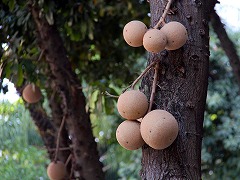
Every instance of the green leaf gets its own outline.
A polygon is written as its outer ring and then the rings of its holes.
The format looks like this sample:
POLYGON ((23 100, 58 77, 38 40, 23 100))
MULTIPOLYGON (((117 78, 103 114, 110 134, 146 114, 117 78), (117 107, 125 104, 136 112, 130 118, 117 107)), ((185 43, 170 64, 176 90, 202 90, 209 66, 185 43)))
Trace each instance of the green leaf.
POLYGON ((95 90, 92 94, 90 100, 90 105, 89 103, 90 108, 94 110, 95 109, 97 100, 98 100, 99 90, 95 90))
POLYGON ((80 32, 82 37, 85 38, 87 31, 87 25, 84 21, 82 24, 81 22, 81 32, 80 32))
POLYGON ((16 3, 15 0, 2 0, 3 3, 9 6, 10 11, 13 11, 14 8, 16 3))
POLYGON ((19 64, 18 67, 17 78, 18 78, 17 82, 17 86, 21 86, 23 82, 24 79, 22 67, 22 64, 19 64))
POLYGON ((9 80, 12 70, 11 72, 12 64, 13 63, 7 63, 3 69, 3 70, 5 74, 5 78, 8 78, 9 80))
POLYGON ((113 99, 108 97, 109 98, 105 98, 105 102, 104 106, 105 104, 104 108, 105 106, 105 111, 107 115, 110 115, 114 113, 114 109, 116 108, 114 103, 113 99))
POLYGON ((53 25, 54 23, 53 12, 52 11, 48 11, 45 16, 47 21, 48 21, 49 25, 53 25))

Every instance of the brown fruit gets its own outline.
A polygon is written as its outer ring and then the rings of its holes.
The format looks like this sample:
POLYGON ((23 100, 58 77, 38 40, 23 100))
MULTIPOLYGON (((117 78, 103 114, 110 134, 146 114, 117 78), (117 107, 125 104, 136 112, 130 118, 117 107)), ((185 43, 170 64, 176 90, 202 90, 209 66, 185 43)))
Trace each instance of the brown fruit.
POLYGON ((41 96, 41 92, 40 90, 38 86, 37 88, 37 86, 33 84, 30 84, 26 86, 23 91, 22 95, 24 100, 28 102, 29 103, 34 103, 38 102, 41 98, 42 94, 41 96))
POLYGON ((143 22, 135 20, 133 21, 131 21, 124 26, 123 33, 124 40, 128 43, 127 44, 133 47, 139 47, 143 45, 143 37, 147 30, 147 27, 143 22))
POLYGON ((143 146, 144 142, 141 136, 140 131, 140 123, 137 121, 133 121, 125 120, 119 125, 116 132, 116 136, 117 140, 121 146, 125 148, 126 149, 131 150, 135 150, 143 146))
POLYGON ((143 45, 146 50, 153 53, 157 53, 165 49, 166 43, 167 45, 167 40, 166 35, 160 30, 156 29, 152 29, 148 31, 147 31, 144 36, 143 39, 143 45))
POLYGON ((147 144, 151 147, 155 149, 164 149, 171 145, 173 143, 177 136, 179 131, 178 124, 176 120, 173 115, 168 112, 164 110, 154 110, 150 112, 149 112, 142 120, 140 129, 142 137, 146 143, 147 144))
POLYGON ((66 169, 64 163, 60 161, 56 161, 58 162, 51 162, 48 166, 47 171, 48 177, 49 175, 50 180, 60 180, 64 178, 66 174, 66 169))
POLYGON ((180 23, 175 21, 173 21, 166 24, 161 28, 162 32, 166 35, 167 39, 166 49, 169 50, 175 50, 183 46, 186 42, 188 37, 186 28, 180 23))
POLYGON ((119 113, 122 117, 127 119, 130 120, 135 120, 144 116, 146 113, 148 109, 148 102, 147 98, 145 94, 137 90, 131 90, 125 92, 119 96, 117 104, 117 108, 119 113))

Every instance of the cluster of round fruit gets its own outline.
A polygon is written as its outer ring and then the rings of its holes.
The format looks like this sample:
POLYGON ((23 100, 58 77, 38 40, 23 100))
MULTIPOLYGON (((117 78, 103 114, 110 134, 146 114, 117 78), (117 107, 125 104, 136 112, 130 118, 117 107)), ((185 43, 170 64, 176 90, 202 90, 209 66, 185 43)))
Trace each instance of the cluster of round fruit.
POLYGON ((139 47, 143 45, 146 50, 153 53, 157 53, 165 49, 170 50, 175 50, 181 47, 186 43, 187 39, 187 31, 185 27, 180 23, 176 21, 173 21, 165 24, 160 30, 158 29, 152 28, 154 29, 148 29, 146 25, 142 22, 137 20, 133 20, 128 23, 124 26, 123 32, 123 36, 125 40, 130 46, 135 47, 139 47))
POLYGON ((22 93, 22 96, 25 101, 29 103, 36 103, 41 99, 42 95, 40 90, 39 87, 33 84, 30 84, 26 86, 25 87, 22 93))
POLYGON ((118 127, 116 131, 116 138, 120 145, 126 149, 131 150, 135 150, 141 147, 146 143, 151 147, 155 149, 164 149, 171 145, 176 138, 178 134, 179 127, 177 122, 173 115, 168 112, 164 110, 159 110, 161 109, 151 111, 147 113, 148 109, 148 102, 147 98, 145 94, 137 90, 129 90, 120 95, 118 99, 117 106, 118 111, 121 116, 127 120, 123 121, 118 127))

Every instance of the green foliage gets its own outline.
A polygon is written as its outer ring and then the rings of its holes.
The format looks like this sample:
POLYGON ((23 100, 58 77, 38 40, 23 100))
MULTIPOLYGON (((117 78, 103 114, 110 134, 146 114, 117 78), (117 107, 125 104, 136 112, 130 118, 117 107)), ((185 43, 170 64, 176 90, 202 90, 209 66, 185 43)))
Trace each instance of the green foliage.
POLYGON ((46 150, 43 149, 43 144, 39 135, 37 132, 35 127, 29 116, 29 114, 24 107, 23 103, 21 100, 13 104, 6 102, 1 102, 0 105, 0 165, 1 163, 0 169, 1 179, 11 180, 26 179, 26 180, 39 179, 47 179, 46 170, 46 166, 48 162, 46 150))
MULTIPOLYGON (((111 125, 110 129, 107 130, 106 127, 101 130, 97 136, 96 135, 100 151, 100 153, 102 152, 103 153, 100 160, 104 163, 106 171, 106 178, 107 180, 116 179, 139 179, 139 173, 141 166, 141 149, 134 151, 130 151, 125 149, 118 144, 115 137, 116 127, 117 129, 117 124, 114 124, 111 122, 114 125, 111 125)), ((112 118, 108 120, 114 120, 112 118)))
POLYGON ((42 150, 33 146, 29 146, 29 147, 16 150, 12 151, 4 150, 3 152, 1 149, 0 158, 0 163, 1 165, 0 170, 1 178, 3 179, 10 180, 27 179, 25 180, 40 179, 48 179, 46 174, 47 158, 42 158, 47 156, 46 155, 46 151, 42 150))
MULTIPOLYGON (((214 34, 211 34, 211 47, 210 72, 208 93, 207 102, 204 125, 204 134, 202 154, 202 161, 203 179, 236 179, 240 173, 239 158, 240 138, 239 140, 240 130, 240 110, 239 112, 240 107, 239 100, 240 102, 240 97, 238 94, 239 88, 236 83, 231 70, 228 60, 223 51, 219 46, 219 42, 216 38, 214 34)), ((237 32, 236 34, 233 36, 237 36, 237 32)))
MULTIPOLYGON (((146 2, 128 1, 102 1, 70 1, 67 3, 64 1, 37 1, 41 8, 40 17, 46 17, 49 24, 53 24, 57 27, 67 51, 68 56, 72 64, 74 71, 78 74, 80 79, 89 85, 97 88, 103 91, 108 90, 110 83, 119 87, 132 81, 138 69, 135 65, 137 60, 144 51, 143 48, 134 48, 128 47, 121 36, 123 27, 127 22, 133 19, 144 20, 148 25, 149 18, 146 16, 149 8, 146 8, 146 2)), ((27 3, 17 2, 12 10, 8 2, 0 3, 0 18, 2 19, 0 31, 0 42, 6 44, 0 63, 4 64, 3 73, 3 77, 10 79, 15 85, 20 86, 26 81, 37 82, 43 89, 46 84, 46 77, 48 67, 44 61, 37 61, 40 54, 35 31, 35 25, 29 12, 27 3)))

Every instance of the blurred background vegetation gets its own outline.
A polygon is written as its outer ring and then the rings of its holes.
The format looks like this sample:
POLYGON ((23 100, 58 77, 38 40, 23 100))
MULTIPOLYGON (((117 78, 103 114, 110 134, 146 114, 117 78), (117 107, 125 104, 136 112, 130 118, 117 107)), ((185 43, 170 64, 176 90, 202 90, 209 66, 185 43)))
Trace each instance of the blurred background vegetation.
MULTIPOLYGON (((149 17, 147 16, 149 8, 146 2, 128 1, 114 2, 101 0, 80 3, 76 5, 71 0, 67 5, 62 1, 41 1, 46 18, 52 23, 52 12, 59 21, 55 22, 63 39, 74 69, 81 79, 87 99, 94 133, 106 174, 106 179, 111 180, 115 179, 130 180, 139 179, 139 173, 141 166, 141 150, 129 151, 122 148, 117 142, 115 136, 115 130, 122 121, 115 108, 116 99, 104 95, 105 90, 116 96, 133 81, 136 76, 143 70, 146 65, 147 55, 142 48, 136 49, 128 47, 123 41, 121 32, 124 24, 133 19, 143 20, 148 26, 149 17)), ((211 29, 211 37, 210 48, 211 52, 208 94, 204 125, 204 132, 202 154, 202 165, 203 179, 237 179, 240 173, 240 97, 238 93, 238 87, 234 78, 228 61, 214 32, 211 29)), ((36 129, 22 100, 20 99, 12 104, 6 101, 0 101, 0 169, 1 179, 12 180, 22 179, 27 180, 37 179, 41 180, 48 179, 45 169, 49 161, 46 151, 36 129)), ((16 5, 14 0, 4 2, 9 6, 10 11, 3 8, 0 12, 1 22, 8 29, 0 28, 1 57, 6 64, 3 76, 9 78, 15 84, 21 86, 25 81, 36 82, 45 94, 44 83, 48 80, 40 73, 48 68, 44 64, 31 60, 38 58, 39 52, 35 40, 31 36, 27 37, 26 31, 33 31, 33 26, 30 22, 30 18, 27 11, 23 10, 24 3, 16 5), (3 53, 9 42, 13 42, 11 48, 11 55, 4 56, 3 53), (6 36, 15 37, 10 39, 6 36)), ((240 33, 228 31, 240 53, 240 33)), ((1 81, 1 91, 6 93, 7 89, 1 81)))
POLYGON ((12 180, 24 179, 28 180, 39 179, 47 179, 46 169, 47 163, 51 162, 47 159, 47 153, 43 145, 41 138, 36 130, 35 125, 34 125, 28 112, 25 108, 21 99, 16 102, 12 104, 8 102, 1 102, 0 109, 0 169, 1 179, 12 180))

